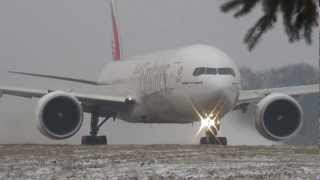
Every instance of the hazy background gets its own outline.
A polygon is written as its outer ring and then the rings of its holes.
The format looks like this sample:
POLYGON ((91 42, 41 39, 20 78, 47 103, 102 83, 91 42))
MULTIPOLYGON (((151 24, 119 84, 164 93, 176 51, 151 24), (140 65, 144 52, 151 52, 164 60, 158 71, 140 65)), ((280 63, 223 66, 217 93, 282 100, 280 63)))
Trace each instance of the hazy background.
MULTIPOLYGON (((271 87, 278 88, 276 87, 293 86, 309 84, 314 84, 318 83, 319 79, 319 69, 308 64, 304 63, 298 63, 265 70, 255 71, 247 67, 242 67, 240 70, 242 76, 241 83, 243 89, 258 89, 271 87)), ((316 144, 319 136, 319 123, 318 119, 319 115, 319 94, 311 95, 304 96, 297 98, 298 101, 302 108, 304 115, 304 121, 301 130, 298 135, 290 139, 285 143, 294 144, 307 145, 316 144)), ((254 107, 251 107, 250 111, 248 111, 242 119, 235 122, 246 124, 246 121, 248 125, 244 127, 250 127, 251 124, 251 129, 254 129, 254 123, 248 124, 248 118, 252 121, 255 111, 254 107)))
MULTIPOLYGON (((111 42, 110 11, 108 1, 104 0, 0 0, 0 86, 15 86, 46 89, 73 89, 84 92, 90 91, 90 86, 52 80, 43 80, 36 78, 27 78, 5 73, 9 70, 15 70, 92 79, 96 79, 104 64, 111 60, 111 42)), ((260 13, 259 9, 249 16, 238 20, 233 18, 230 14, 224 14, 220 11, 219 7, 223 1, 202 0, 117 0, 123 46, 125 56, 140 54, 157 50, 202 43, 218 47, 231 56, 239 66, 247 66, 254 70, 262 70, 268 68, 281 66, 292 63, 304 62, 316 67, 317 63, 318 42, 317 33, 314 34, 314 44, 308 47, 304 42, 289 45, 280 20, 274 30, 265 35, 256 49, 250 54, 242 43, 243 37, 248 28, 255 22, 260 13)), ((36 128, 37 123, 34 112, 38 100, 28 100, 21 98, 4 96, 0 101, 0 143, 79 143, 81 135, 89 133, 87 122, 77 135, 66 141, 51 141, 41 135, 36 128)), ((114 123, 110 120, 101 130, 102 134, 107 134, 109 143, 196 143, 194 136, 199 124, 189 125, 143 125, 131 124, 120 121, 114 123)), ((231 113, 225 117, 222 135, 227 135, 231 144, 245 144, 268 143, 254 131, 247 128, 242 121, 250 122, 247 117, 231 113)))

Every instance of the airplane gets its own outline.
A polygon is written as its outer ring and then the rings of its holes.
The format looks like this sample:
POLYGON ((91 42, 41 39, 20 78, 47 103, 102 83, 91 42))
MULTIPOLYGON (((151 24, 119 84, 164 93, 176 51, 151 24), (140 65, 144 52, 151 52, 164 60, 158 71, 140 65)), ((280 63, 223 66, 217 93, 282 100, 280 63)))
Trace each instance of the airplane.
POLYGON ((14 71, 8 71, 20 75, 61 80, 89 85, 93 88, 102 88, 104 93, 83 93, 70 91, 32 89, 9 87, 0 87, 0 96, 9 95, 27 98, 40 98, 36 110, 39 131, 45 136, 52 139, 61 140, 69 138, 76 134, 82 126, 84 113, 91 114, 90 134, 82 137, 81 144, 107 144, 107 136, 97 136, 101 126, 110 119, 118 118, 131 123, 166 123, 183 124, 197 122, 201 122, 201 129, 205 130, 205 136, 200 138, 200 144, 214 144, 227 145, 227 137, 218 137, 222 118, 229 112, 240 110, 245 113, 249 105, 255 105, 255 126, 257 130, 264 138, 274 141, 283 141, 291 138, 299 132, 303 123, 303 110, 295 98, 300 96, 319 93, 319 86, 315 84, 309 85, 253 90, 241 90, 240 79, 240 73, 233 60, 222 51, 214 47, 206 45, 195 45, 151 53, 145 55, 123 58, 115 2, 111 0, 110 2, 113 37, 112 53, 114 61, 107 63, 98 80, 94 81, 69 77, 14 71))

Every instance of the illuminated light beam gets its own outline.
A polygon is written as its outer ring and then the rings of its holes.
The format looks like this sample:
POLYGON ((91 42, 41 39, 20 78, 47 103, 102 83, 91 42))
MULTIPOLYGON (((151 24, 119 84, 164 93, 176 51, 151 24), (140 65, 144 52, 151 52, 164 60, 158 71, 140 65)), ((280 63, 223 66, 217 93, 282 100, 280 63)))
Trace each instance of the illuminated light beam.
POLYGON ((201 122, 199 129, 197 133, 197 137, 204 129, 209 131, 214 135, 216 136, 217 135, 219 131, 219 127, 218 127, 220 124, 219 116, 219 112, 214 114, 205 115, 205 117, 199 116, 200 120, 200 124, 201 122), (213 127, 216 132, 215 134, 212 129, 213 127))
POLYGON ((201 123, 196 135, 196 136, 200 136, 199 135, 204 129, 208 129, 211 125, 211 121, 210 118, 202 118, 200 119, 200 123, 201 123))
MULTIPOLYGON (((222 112, 223 114, 224 103, 223 98, 219 98, 215 104, 211 111, 209 111, 209 114, 205 113, 204 114, 202 110, 201 112, 201 108, 198 108, 196 103, 190 97, 186 96, 184 97, 190 102, 192 109, 198 117, 200 122, 200 126, 194 138, 194 140, 198 137, 203 130, 206 129, 207 132, 210 132, 215 138, 218 134, 220 129, 221 119, 220 120, 222 112), (215 130, 215 132, 212 131, 215 130)), ((220 145, 222 143, 217 139, 220 145)))
POLYGON ((212 134, 212 135, 217 136, 219 132, 220 128, 221 120, 220 118, 223 111, 223 107, 224 103, 225 102, 221 101, 223 99, 219 99, 218 101, 212 109, 209 114, 205 114, 204 117, 200 112, 200 111, 195 105, 193 101, 191 101, 191 103, 193 110, 198 116, 200 121, 200 125, 199 129, 196 134, 196 137, 199 136, 199 135, 204 129, 212 134))

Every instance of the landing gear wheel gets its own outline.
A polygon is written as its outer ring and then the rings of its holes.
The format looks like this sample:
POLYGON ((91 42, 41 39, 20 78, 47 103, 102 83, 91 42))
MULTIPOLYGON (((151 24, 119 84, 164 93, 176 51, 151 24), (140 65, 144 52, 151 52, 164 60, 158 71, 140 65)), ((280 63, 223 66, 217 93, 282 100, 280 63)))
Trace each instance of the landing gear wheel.
POLYGON ((100 117, 98 113, 96 112, 92 112, 91 117, 90 131, 90 135, 86 136, 83 136, 81 142, 82 145, 106 145, 107 143, 107 137, 105 136, 98 136, 98 133, 100 128, 109 118, 113 117, 114 119, 116 118, 116 114, 115 113, 111 113, 106 116, 103 116, 106 118, 102 121, 100 121, 99 118, 100 117))
POLYGON ((227 146, 225 145, 227 145, 227 138, 225 137, 217 137, 221 145, 227 146))
POLYGON ((208 139, 207 137, 201 137, 200 140, 200 144, 209 144, 208 139))
POLYGON ((107 144, 107 137, 105 136, 83 136, 81 142, 82 145, 103 145, 107 144))
POLYGON ((201 137, 200 142, 200 144, 205 144, 220 145, 227 145, 227 138, 225 137, 216 137, 212 136, 208 137, 209 136, 205 137, 201 137))

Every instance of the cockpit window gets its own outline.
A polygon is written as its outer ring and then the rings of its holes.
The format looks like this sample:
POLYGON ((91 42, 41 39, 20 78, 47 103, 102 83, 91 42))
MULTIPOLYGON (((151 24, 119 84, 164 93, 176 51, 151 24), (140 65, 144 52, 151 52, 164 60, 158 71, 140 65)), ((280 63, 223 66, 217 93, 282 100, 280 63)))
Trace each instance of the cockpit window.
POLYGON ((199 67, 195 69, 193 73, 193 76, 198 76, 204 74, 205 74, 205 68, 203 67, 199 67))
POLYGON ((235 73, 232 68, 219 68, 218 71, 219 74, 222 75, 230 75, 235 76, 235 73))
POLYGON ((217 74, 217 69, 215 68, 206 68, 206 74, 210 74, 213 75, 217 74))
POLYGON ((233 69, 231 68, 213 68, 203 67, 199 67, 195 69, 193 73, 193 76, 198 76, 206 74, 207 75, 217 75, 215 74, 224 75, 230 75, 235 76, 235 73, 233 69))

